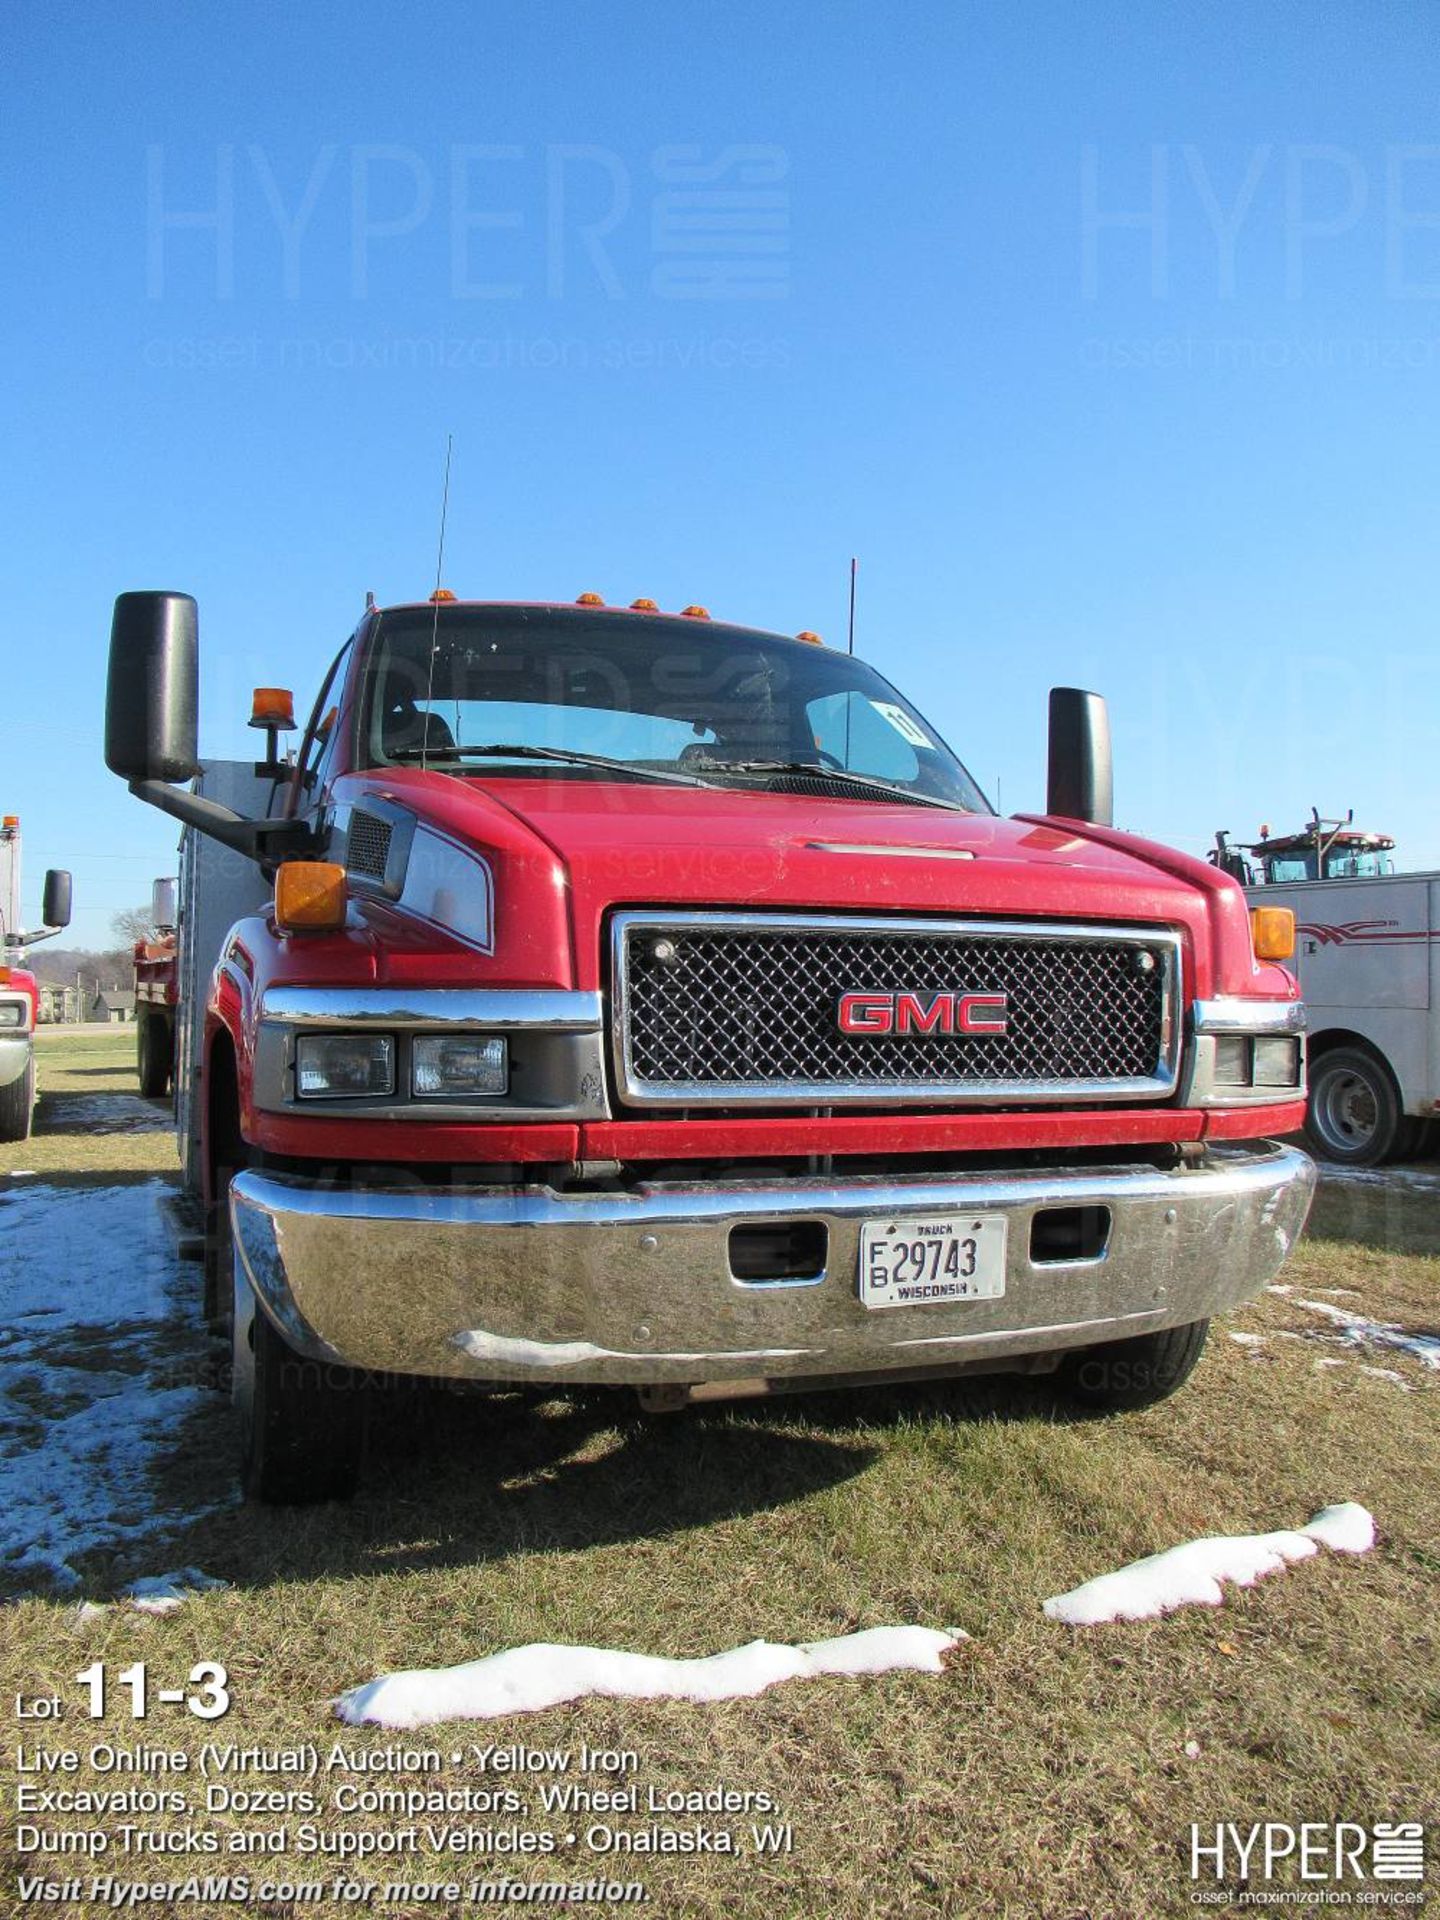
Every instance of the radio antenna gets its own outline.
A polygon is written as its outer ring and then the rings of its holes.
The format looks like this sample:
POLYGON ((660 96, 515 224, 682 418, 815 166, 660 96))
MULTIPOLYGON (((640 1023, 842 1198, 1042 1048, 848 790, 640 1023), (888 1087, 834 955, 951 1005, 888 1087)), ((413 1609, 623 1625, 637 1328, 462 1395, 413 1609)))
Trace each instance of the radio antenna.
POLYGON ((847 653, 853 657, 854 647, 856 592, 856 578, 858 567, 858 559, 852 556, 850 563, 848 638, 847 653))
POLYGON ((447 434, 447 438, 437 552, 435 587, 432 597, 432 638, 428 662, 425 715, 422 724, 421 751, 421 770, 426 770, 430 729, 435 661, 438 645, 438 625, 449 492, 453 446, 453 435, 447 434))

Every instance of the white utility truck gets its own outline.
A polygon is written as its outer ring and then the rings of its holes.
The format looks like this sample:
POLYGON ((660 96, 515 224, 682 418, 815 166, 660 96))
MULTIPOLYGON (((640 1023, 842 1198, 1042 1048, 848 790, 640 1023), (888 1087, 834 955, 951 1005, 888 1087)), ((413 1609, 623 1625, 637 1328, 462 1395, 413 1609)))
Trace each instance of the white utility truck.
POLYGON ((1244 884, 1252 906, 1288 906, 1296 914, 1296 949, 1290 965, 1298 976, 1309 1019, 1309 1085, 1306 1135, 1321 1157, 1357 1166, 1371 1166, 1424 1151, 1431 1145, 1440 1108, 1440 872, 1395 873, 1391 837, 1355 828, 1352 819, 1326 821, 1317 812, 1300 833, 1274 837, 1263 827, 1258 842, 1236 846, 1221 832, 1210 859, 1244 884))

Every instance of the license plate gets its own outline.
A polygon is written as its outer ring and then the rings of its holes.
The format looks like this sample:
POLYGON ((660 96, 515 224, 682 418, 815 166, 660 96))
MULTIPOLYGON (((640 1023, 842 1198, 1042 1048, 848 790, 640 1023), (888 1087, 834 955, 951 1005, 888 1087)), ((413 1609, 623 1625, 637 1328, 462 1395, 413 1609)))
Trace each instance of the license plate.
POLYGON ((862 1223, 860 1238, 859 1294, 862 1304, 870 1309, 1003 1297, 1005 1289, 1007 1218, 1004 1214, 979 1215, 950 1213, 862 1223))

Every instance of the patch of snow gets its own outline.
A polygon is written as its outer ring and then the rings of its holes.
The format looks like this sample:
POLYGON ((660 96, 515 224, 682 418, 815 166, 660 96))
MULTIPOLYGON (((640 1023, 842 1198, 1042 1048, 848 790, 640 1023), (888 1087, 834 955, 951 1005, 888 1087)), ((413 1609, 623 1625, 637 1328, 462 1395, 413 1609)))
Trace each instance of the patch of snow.
POLYGON ((135 1610, 155 1614, 166 1614, 179 1609, 187 1599, 200 1592, 226 1589, 229 1583, 191 1566, 165 1574, 138 1579, 123 1589, 123 1596, 135 1610))
POLYGON ((700 1703, 754 1696, 784 1681, 828 1674, 858 1675, 903 1669, 940 1674, 945 1653, 966 1635, 914 1626, 873 1628, 837 1638, 794 1646, 757 1641, 704 1658, 674 1659, 579 1646, 536 1644, 510 1649, 458 1667, 390 1673, 347 1692, 335 1703, 339 1717, 351 1725, 376 1724, 397 1731, 456 1720, 484 1719, 535 1711, 595 1695, 610 1698, 678 1698, 700 1703))
POLYGON ((1283 1296, 1294 1292, 1293 1285, 1272 1283, 1267 1285, 1266 1291, 1273 1294, 1283 1296))
POLYGON ((1388 1346, 1408 1353, 1430 1370, 1440 1371, 1440 1336, 1410 1333, 1392 1323, 1379 1323, 1325 1301, 1296 1298, 1295 1304, 1330 1320, 1341 1332, 1341 1336, 1347 1344, 1388 1346))
POLYGON ((1360 1554, 1374 1545, 1374 1521, 1367 1511, 1353 1502, 1326 1507, 1304 1528, 1260 1535, 1207 1537, 1155 1554, 1042 1603, 1047 1617, 1072 1625, 1155 1618, 1189 1604, 1221 1605, 1225 1581, 1247 1587, 1294 1562, 1312 1557, 1322 1544, 1336 1551, 1360 1554))
POLYGON ((170 1187, 158 1179, 144 1183, 74 1189, 42 1183, 7 1192, 0 1216, 0 1450, 5 1456, 4 1500, 0 1505, 0 1574, 73 1587, 78 1578, 72 1559, 94 1549, 127 1549, 148 1535, 189 1521, 195 1514, 157 1511, 152 1476, 157 1461, 174 1448, 177 1428, 210 1398, 199 1383, 209 1351, 196 1309, 194 1271, 177 1263, 159 1208, 170 1187))
POLYGON ((1229 1337, 1232 1341, 1245 1347, 1256 1348, 1264 1346, 1266 1341, 1264 1336, 1252 1332, 1236 1330, 1229 1330, 1229 1337))
POLYGON ((1398 1386, 1404 1391, 1409 1392, 1414 1390, 1401 1374, 1392 1369, 1370 1365, 1362 1365, 1359 1370, 1363 1374, 1380 1379, 1398 1386))
POLYGON ((1347 1501, 1328 1506, 1315 1516, 1301 1531, 1332 1550, 1352 1554, 1367 1552, 1373 1547, 1375 1538, 1375 1522, 1369 1511, 1358 1503, 1347 1501))

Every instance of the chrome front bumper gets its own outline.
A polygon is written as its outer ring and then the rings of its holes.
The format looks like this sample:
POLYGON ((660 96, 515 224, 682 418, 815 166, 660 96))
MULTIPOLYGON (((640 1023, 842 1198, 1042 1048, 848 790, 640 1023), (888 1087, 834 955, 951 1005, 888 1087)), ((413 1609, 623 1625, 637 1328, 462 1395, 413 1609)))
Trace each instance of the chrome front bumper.
POLYGON ((1215 1148, 1200 1165, 1168 1172, 1128 1167, 712 1184, 662 1184, 573 1194, 548 1188, 340 1189, 277 1173, 245 1171, 231 1185, 236 1251, 259 1301, 291 1346, 306 1356, 384 1372, 495 1382, 681 1385, 950 1369, 1069 1348, 1198 1320, 1251 1297, 1276 1273, 1303 1226, 1316 1176, 1308 1158, 1287 1146, 1215 1148), (861 1222, 949 1211, 1008 1215, 1006 1294, 998 1299, 868 1310, 858 1299, 856 1280, 861 1222), (742 1282, 731 1274, 728 1238, 733 1227, 789 1221, 820 1222, 827 1251, 823 1272, 803 1281, 742 1282), (1032 1224, 1051 1209, 1108 1208, 1109 1234, 1098 1256, 1047 1259, 1032 1224))

